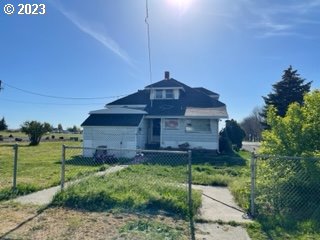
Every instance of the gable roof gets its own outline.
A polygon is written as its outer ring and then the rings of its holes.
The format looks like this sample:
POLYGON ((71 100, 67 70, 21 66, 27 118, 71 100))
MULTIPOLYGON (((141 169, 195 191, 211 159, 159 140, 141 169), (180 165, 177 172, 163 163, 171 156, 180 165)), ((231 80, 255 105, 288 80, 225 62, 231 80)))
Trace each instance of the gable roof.
POLYGON ((83 126, 138 126, 143 118, 143 114, 90 114, 90 116, 80 125, 83 126))
POLYGON ((213 95, 219 96, 219 94, 205 88, 201 87, 194 87, 196 88, 192 88, 206 94, 206 95, 210 95, 208 96, 213 95))
POLYGON ((183 88, 184 83, 183 85, 181 82, 180 82, 172 78, 168 79, 165 79, 150 85, 146 86, 145 89, 158 88, 183 88))
POLYGON ((149 97, 150 92, 147 90, 138 90, 138 91, 125 97, 119 99, 107 104, 106 106, 111 105, 146 105, 149 100, 150 102, 150 95, 149 97))
MULTIPOLYGON (((210 109, 215 108, 219 108, 219 117, 227 117, 226 105, 218 100, 217 98, 212 98, 211 95, 219 95, 207 89, 203 88, 193 88, 186 85, 172 78, 168 79, 165 79, 150 85, 146 86, 144 90, 140 90, 137 92, 107 104, 106 107, 109 107, 115 105, 127 106, 129 107, 135 105, 143 105, 145 110, 149 116, 185 116, 187 108, 199 108, 203 109, 206 108, 210 109), (150 100, 150 92, 152 88, 180 88, 184 89, 180 93, 179 99, 156 99, 150 100)), ((199 113, 204 111, 198 111, 199 113)), ((215 111, 211 111, 212 113, 215 111)))

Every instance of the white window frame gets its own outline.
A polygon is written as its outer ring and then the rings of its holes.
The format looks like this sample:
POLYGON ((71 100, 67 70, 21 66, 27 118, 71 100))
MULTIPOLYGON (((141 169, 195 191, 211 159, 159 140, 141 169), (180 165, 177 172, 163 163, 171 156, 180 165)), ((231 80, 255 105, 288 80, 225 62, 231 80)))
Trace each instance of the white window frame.
POLYGON ((174 90, 172 89, 166 89, 165 92, 165 98, 168 99, 174 99, 174 90), (170 95, 168 98, 168 93, 170 93, 170 95))
POLYGON ((186 122, 185 131, 188 132, 193 132, 210 133, 211 131, 211 124, 210 119, 187 119, 186 122), (200 127, 199 129, 199 126, 206 126, 204 127, 200 127))
POLYGON ((168 118, 164 120, 164 128, 167 130, 178 130, 180 125, 179 120, 178 118, 168 118))
POLYGON ((155 92, 155 99, 163 99, 163 90, 156 89, 155 92), (161 94, 162 95, 159 94, 160 92, 161 94))

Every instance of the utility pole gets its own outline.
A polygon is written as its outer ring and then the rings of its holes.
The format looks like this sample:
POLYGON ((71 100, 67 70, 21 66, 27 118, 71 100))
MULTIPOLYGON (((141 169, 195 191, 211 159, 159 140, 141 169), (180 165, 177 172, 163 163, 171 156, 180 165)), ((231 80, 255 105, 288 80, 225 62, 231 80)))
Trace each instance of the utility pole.
POLYGON ((0 93, 2 89, 4 89, 2 86, 2 80, 0 80, 0 93))

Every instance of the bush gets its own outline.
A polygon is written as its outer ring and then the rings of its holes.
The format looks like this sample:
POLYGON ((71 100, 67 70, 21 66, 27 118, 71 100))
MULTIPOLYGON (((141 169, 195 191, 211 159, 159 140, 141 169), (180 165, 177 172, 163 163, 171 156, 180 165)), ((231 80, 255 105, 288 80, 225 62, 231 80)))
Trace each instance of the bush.
POLYGON ((222 136, 220 134, 219 141, 219 152, 221 153, 228 154, 233 152, 232 147, 231 141, 227 138, 228 137, 222 136))

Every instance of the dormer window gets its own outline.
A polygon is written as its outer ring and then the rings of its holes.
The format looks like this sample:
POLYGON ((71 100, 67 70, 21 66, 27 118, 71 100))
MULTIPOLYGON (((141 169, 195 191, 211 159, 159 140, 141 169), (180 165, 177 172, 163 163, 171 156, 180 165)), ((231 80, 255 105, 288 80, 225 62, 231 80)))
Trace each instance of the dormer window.
POLYGON ((159 89, 151 89, 150 94, 150 99, 164 100, 168 100, 179 99, 180 93, 180 89, 174 88, 167 88, 161 89, 157 88, 159 89))
POLYGON ((165 98, 168 99, 173 99, 174 98, 174 94, 173 89, 166 89, 165 92, 165 98))
POLYGON ((155 93, 155 98, 158 99, 162 99, 163 97, 162 93, 163 95, 163 91, 161 90, 156 90, 155 93))

